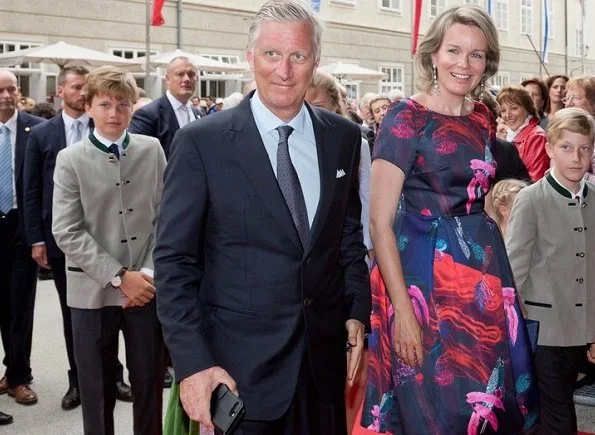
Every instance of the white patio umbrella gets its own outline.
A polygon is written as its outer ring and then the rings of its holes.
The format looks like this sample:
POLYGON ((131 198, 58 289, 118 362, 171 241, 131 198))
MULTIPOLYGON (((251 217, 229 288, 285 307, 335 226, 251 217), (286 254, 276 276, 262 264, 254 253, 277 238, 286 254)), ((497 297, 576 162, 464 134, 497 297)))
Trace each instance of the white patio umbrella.
POLYGON ((27 62, 40 63, 52 63, 62 67, 67 64, 91 67, 106 65, 111 65, 125 67, 130 70, 142 70, 139 62, 143 61, 127 59, 106 53, 74 45, 60 41, 53 44, 30 48, 23 50, 7 52, 0 55, 0 66, 6 67, 27 62))
POLYGON ((362 67, 356 64, 337 62, 335 63, 331 63, 327 65, 319 67, 318 70, 328 73, 336 77, 340 80, 346 79, 347 80, 379 80, 387 77, 387 74, 382 72, 362 67))
POLYGON ((179 49, 173 51, 152 55, 149 60, 153 66, 167 66, 171 61, 177 57, 187 57, 194 63, 199 70, 209 72, 227 72, 231 73, 236 72, 244 72, 245 68, 243 65, 237 64, 231 64, 211 59, 197 54, 189 53, 179 49))

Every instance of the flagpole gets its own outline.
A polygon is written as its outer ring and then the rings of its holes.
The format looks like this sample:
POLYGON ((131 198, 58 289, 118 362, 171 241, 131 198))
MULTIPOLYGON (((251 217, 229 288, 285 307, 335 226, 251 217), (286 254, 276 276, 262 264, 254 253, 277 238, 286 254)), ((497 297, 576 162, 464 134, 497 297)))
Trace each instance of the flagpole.
POLYGON ((183 12, 182 0, 177 0, 177 48, 181 50, 183 49, 182 32, 182 10, 183 12))
POLYGON ((145 35, 145 92, 148 97, 152 96, 151 95, 150 90, 150 53, 151 55, 150 46, 150 39, 151 17, 151 0, 146 0, 146 12, 145 35))
POLYGON ((582 71, 583 76, 586 71, 586 55, 585 32, 585 22, 586 8, 585 6, 586 0, 582 0, 581 4, 582 8, 581 13, 581 49, 582 71))

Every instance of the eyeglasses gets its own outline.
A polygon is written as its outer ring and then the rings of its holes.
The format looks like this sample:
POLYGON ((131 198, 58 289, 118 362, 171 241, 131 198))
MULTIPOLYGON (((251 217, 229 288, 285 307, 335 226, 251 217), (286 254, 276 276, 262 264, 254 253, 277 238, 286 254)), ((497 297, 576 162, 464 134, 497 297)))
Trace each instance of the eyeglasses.
POLYGON ((584 98, 578 95, 566 95, 566 97, 561 101, 565 104, 571 103, 572 101, 579 102, 584 98))

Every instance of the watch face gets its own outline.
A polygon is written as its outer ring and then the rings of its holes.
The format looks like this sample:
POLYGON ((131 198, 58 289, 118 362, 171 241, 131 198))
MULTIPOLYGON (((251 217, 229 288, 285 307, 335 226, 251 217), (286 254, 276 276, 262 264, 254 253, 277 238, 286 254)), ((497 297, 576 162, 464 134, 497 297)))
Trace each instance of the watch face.
POLYGON ((121 277, 119 276, 115 276, 117 277, 112 278, 111 283, 112 286, 116 288, 120 287, 121 283, 121 277))

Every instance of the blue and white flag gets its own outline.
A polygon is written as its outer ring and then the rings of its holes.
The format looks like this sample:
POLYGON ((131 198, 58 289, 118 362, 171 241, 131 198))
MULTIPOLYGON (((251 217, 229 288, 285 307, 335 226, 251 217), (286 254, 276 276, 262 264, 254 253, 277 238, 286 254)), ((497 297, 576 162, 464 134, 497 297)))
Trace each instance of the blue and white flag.
POLYGON ((544 0, 543 18, 542 23, 543 21, 543 27, 542 32, 543 36, 542 51, 542 63, 548 63, 549 46, 550 22, 550 6, 549 2, 552 0, 544 0))
POLYGON ((495 0, 487 0, 487 11, 490 16, 492 16, 494 11, 494 4, 495 0))
POLYGON ((321 12, 320 11, 320 0, 311 0, 310 2, 312 10, 317 13, 321 12))

